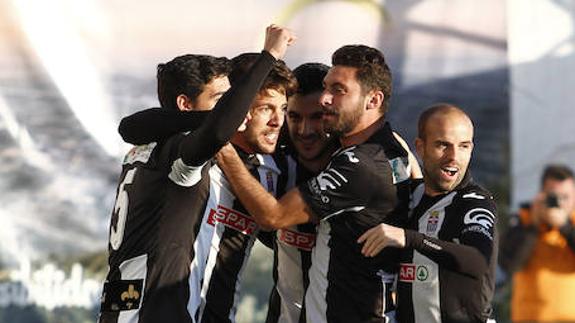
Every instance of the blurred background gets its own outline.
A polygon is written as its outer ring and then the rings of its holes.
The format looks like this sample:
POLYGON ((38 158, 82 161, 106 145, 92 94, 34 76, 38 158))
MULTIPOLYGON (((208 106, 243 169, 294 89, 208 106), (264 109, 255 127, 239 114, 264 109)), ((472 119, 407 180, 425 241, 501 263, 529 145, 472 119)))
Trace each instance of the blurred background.
MULTIPOLYGON (((572 134, 575 121, 575 0, 276 0, 210 1, 172 0, 147 2, 132 0, 0 0, 0 322, 95 322, 102 280, 107 270, 106 257, 108 225, 123 154, 129 149, 116 132, 119 119, 136 111, 158 105, 155 90, 156 65, 184 53, 207 54, 232 57, 245 51, 258 51, 263 47, 264 27, 273 22, 291 27, 299 38, 284 59, 291 68, 310 61, 329 63, 331 53, 342 45, 362 43, 383 50, 394 74, 394 91, 388 118, 413 148, 418 112, 438 100, 460 105, 470 114, 476 126, 475 149, 471 168, 475 178, 494 193, 499 205, 501 230, 506 227, 506 217, 537 192, 539 177, 545 163, 562 162, 575 167, 575 138, 572 134)), ((266 312, 267 297, 271 283, 272 253, 259 246, 252 255, 237 322, 262 322, 266 312)), ((495 302, 498 322, 508 322, 509 280, 501 274, 495 302)))

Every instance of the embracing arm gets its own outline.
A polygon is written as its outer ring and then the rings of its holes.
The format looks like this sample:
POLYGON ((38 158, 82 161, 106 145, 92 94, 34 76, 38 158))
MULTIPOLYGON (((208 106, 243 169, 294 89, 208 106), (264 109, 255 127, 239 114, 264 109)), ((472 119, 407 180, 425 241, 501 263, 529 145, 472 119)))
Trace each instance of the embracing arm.
POLYGON ((314 219, 314 215, 305 202, 302 197, 299 189, 295 188, 289 191, 279 200, 263 188, 263 187, 249 172, 233 147, 228 144, 222 148, 218 154, 218 164, 225 174, 236 195, 250 214, 259 225, 266 229, 278 229, 288 227, 292 225, 310 222, 314 219))
POLYGON ((141 111, 135 113, 122 119, 118 127, 118 131, 124 141, 131 144, 136 145, 146 144, 151 142, 165 140, 176 133, 195 130, 200 127, 205 119, 209 115, 209 111, 179 111, 163 108, 152 108, 141 111))
POLYGON ((362 252, 363 256, 375 257, 384 247, 410 248, 416 250, 440 265, 457 272, 468 275, 475 278, 479 278, 488 270, 490 259, 489 255, 494 252, 492 243, 482 243, 475 245, 468 245, 452 242, 445 241, 427 236, 416 231, 404 229, 385 224, 381 224, 368 230, 358 239, 358 243, 363 243, 362 252))

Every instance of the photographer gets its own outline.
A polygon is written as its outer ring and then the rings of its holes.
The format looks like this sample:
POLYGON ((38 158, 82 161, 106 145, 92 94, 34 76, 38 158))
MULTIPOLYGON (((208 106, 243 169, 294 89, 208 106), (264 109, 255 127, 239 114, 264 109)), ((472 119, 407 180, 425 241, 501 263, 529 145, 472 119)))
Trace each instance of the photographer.
POLYGON ((550 165, 545 168, 541 183, 541 190, 530 204, 521 208, 518 215, 511 219, 510 227, 503 238, 500 253, 500 264, 509 274, 513 274, 513 283, 511 307, 511 317, 513 322, 575 322, 575 308, 572 303, 575 292, 575 181, 572 169, 562 165, 550 165))

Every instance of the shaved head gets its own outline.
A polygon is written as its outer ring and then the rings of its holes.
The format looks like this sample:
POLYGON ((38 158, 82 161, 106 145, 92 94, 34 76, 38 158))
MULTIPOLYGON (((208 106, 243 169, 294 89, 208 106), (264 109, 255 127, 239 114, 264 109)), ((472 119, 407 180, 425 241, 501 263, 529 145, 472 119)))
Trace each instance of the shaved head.
POLYGON ((429 107, 420 115, 418 123, 418 138, 425 140, 427 136, 427 127, 430 122, 442 122, 442 120, 456 120, 460 122, 465 123, 473 130, 473 124, 471 120, 467 114, 461 109, 457 106, 446 103, 439 103, 429 107))
POLYGON ((419 134, 415 142, 417 152, 422 161, 426 192, 430 196, 447 193, 455 189, 463 180, 468 168, 473 148, 473 125, 471 120, 463 110, 455 106, 443 103, 434 105, 424 111, 419 118, 418 127, 419 134))

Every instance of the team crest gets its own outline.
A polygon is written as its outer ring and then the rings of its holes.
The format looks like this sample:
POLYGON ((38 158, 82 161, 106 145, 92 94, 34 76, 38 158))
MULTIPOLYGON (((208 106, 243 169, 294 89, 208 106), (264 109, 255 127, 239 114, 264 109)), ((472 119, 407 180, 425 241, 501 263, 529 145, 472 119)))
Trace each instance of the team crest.
POLYGON ((429 217, 427 222, 426 233, 429 234, 430 234, 436 231, 438 226, 439 220, 439 211, 435 210, 433 211, 432 211, 429 217))

